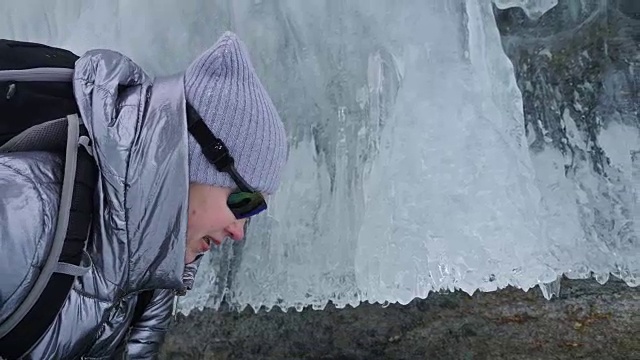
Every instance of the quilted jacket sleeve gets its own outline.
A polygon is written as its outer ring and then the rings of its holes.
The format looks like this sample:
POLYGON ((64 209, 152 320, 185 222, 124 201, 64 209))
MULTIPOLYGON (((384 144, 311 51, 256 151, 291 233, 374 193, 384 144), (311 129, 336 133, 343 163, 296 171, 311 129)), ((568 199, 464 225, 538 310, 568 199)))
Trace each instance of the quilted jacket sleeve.
POLYGON ((38 277, 39 271, 47 259, 48 251, 54 238, 62 179, 62 159, 54 154, 41 152, 18 152, 9 154, 0 154, 0 322, 5 321, 24 300, 38 277))
POLYGON ((130 334, 127 345, 128 359, 157 359, 159 350, 164 341, 165 335, 171 322, 173 305, 175 295, 172 290, 156 290, 139 321, 132 325, 130 334))

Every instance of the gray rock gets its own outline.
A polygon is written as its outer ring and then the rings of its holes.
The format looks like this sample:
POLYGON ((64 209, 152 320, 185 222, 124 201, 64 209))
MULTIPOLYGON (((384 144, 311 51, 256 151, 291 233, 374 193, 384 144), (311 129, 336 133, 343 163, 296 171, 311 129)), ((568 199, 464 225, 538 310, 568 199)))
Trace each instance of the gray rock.
POLYGON ((301 312, 262 311, 256 314, 249 310, 239 313, 235 312, 206 310, 177 318, 164 346, 161 359, 426 359, 640 359, 640 289, 629 287, 620 280, 610 280, 605 286, 590 280, 563 280, 560 297, 545 301, 538 289, 527 291, 511 288, 489 293, 476 293, 473 297, 461 292, 450 294, 432 294, 426 299, 417 299, 405 306, 393 304, 385 308, 377 304, 363 304, 355 308, 339 309, 329 306, 324 312, 307 309, 301 312))

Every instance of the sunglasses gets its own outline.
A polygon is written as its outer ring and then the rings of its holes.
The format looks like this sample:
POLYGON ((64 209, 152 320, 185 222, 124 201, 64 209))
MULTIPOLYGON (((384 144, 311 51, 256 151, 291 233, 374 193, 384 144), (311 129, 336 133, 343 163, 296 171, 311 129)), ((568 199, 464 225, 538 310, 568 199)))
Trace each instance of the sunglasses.
POLYGON ((187 102, 187 120, 188 130, 198 143, 206 159, 219 171, 229 174, 232 179, 237 185, 238 189, 230 194, 227 200, 227 205, 237 219, 245 219, 255 215, 267 209, 266 201, 261 193, 253 189, 240 175, 237 171, 234 164, 234 160, 225 144, 211 132, 203 120, 191 105, 187 102))

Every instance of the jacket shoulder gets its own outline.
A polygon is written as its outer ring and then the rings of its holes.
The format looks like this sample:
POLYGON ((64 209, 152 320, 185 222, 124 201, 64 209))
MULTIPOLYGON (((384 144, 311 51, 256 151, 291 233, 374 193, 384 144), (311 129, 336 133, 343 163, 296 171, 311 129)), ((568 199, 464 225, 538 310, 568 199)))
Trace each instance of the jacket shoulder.
POLYGON ((0 154, 0 276, 0 321, 4 321, 13 311, 29 292, 39 273, 38 269, 43 265, 54 237, 62 179, 62 157, 54 154, 43 152, 21 152, 23 153, 0 154))

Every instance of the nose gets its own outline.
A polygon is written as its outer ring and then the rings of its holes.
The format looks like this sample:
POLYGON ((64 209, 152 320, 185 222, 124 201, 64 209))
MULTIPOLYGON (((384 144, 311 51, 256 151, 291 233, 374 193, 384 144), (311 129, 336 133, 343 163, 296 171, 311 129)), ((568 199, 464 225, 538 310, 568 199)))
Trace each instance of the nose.
POLYGON ((243 220, 239 220, 235 221, 226 229, 230 237, 236 241, 239 241, 243 239, 245 234, 244 233, 244 224, 246 221, 244 218, 243 220))

